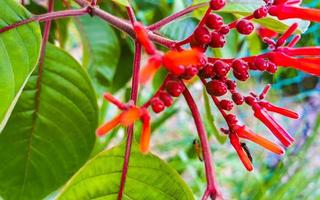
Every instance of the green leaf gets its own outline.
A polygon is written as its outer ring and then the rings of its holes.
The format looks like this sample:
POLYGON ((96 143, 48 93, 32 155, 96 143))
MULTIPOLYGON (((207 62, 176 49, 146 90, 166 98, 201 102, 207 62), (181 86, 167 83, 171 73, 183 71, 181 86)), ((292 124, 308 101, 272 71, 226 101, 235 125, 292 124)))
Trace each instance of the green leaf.
MULTIPOLYGON (((258 8, 266 4, 264 2, 263 0, 235 0, 227 3, 225 7, 221 10, 217 11, 220 13, 230 13, 236 15, 238 18, 250 15, 258 8)), ((276 31, 280 33, 286 31, 289 26, 295 22, 297 22, 299 26, 298 27, 297 32, 300 33, 304 33, 308 28, 310 24, 310 22, 302 20, 297 19, 281 20, 281 21, 269 15, 267 17, 260 19, 254 19, 253 21, 260 24, 265 27, 276 31)), ((201 9, 201 11, 195 12, 195 17, 200 18, 204 15, 205 9, 201 9)), ((203 0, 194 0, 194 4, 205 2, 207 2, 203 0)))
MULTIPOLYGON (((0 132, 2 131, 17 101, 28 78, 36 66, 40 52, 41 38, 41 32, 38 23, 31 23, 20 27, 0 34, 0 132)), ((31 17, 31 14, 25 9, 14 1, 10 0, 0 0, 0 28, 4 27, 17 22, 31 17)))
POLYGON ((128 7, 126 6, 130 6, 130 5, 128 0, 111 0, 114 2, 120 5, 124 6, 128 7))
POLYGON ((216 138, 220 144, 224 144, 226 141, 227 137, 221 134, 219 130, 216 128, 215 123, 214 117, 211 111, 211 108, 209 100, 207 93, 205 89, 203 89, 203 93, 205 106, 205 120, 207 125, 206 127, 209 131, 209 133, 213 133, 213 134, 216 138))
MULTIPOLYGON (((169 200, 167 199, 185 200, 194 199, 192 193, 185 183, 174 169, 173 169, 159 158, 151 154, 144 155, 139 152, 138 145, 134 143, 130 159, 129 167, 127 176, 127 180, 124 192, 124 200, 137 199, 146 199, 169 200)), ((103 152, 102 152, 84 165, 63 188, 61 193, 56 200, 87 199, 93 199, 116 200, 119 189, 122 169, 124 159, 123 158, 125 147, 124 144, 103 152)))
POLYGON ((84 51, 83 62, 84 66, 88 68, 90 76, 93 80, 95 87, 99 94, 105 91, 112 83, 119 60, 120 56, 120 44, 118 39, 112 27, 100 19, 98 18, 93 18, 89 16, 84 16, 79 18, 80 20, 76 21, 84 46, 84 51))
POLYGON ((182 40, 186 38, 193 33, 194 29, 196 28, 198 21, 196 18, 192 17, 188 17, 178 21, 174 21, 171 23, 165 26, 160 29, 161 34, 162 34, 167 37, 174 40, 182 40))
POLYGON ((95 139, 95 130, 97 125, 98 117, 96 99, 94 91, 89 79, 85 71, 70 55, 54 46, 48 44, 44 65, 42 73, 38 70, 34 72, 27 83, 15 108, 3 132, 0 136, 0 180, 8 180, 6 181, 0 181, 0 195, 9 200, 13 199, 26 200, 36 200, 41 199, 65 183, 87 160, 93 147, 95 139))

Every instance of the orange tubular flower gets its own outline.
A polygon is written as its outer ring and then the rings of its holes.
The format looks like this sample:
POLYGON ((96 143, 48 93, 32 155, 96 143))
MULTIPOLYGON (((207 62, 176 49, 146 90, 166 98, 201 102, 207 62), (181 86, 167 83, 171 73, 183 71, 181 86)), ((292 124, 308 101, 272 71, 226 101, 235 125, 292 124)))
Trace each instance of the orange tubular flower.
POLYGON ((137 22, 135 22, 134 27, 133 27, 136 34, 136 37, 137 39, 145 49, 145 52, 146 50, 147 54, 152 55, 156 53, 156 49, 154 45, 150 40, 148 36, 147 30, 145 28, 141 23, 137 22))
POLYGON ((186 68, 187 67, 192 65, 195 66, 202 65, 206 58, 204 54, 196 49, 192 49, 190 50, 178 51, 174 51, 172 50, 167 52, 163 57, 163 64, 164 66, 168 71, 173 73, 176 74, 175 72, 180 70, 176 70, 182 66, 186 68))
POLYGON ((141 120, 143 124, 142 128, 142 132, 140 142, 140 149, 142 153, 148 153, 149 149, 150 140, 151 134, 150 117, 149 113, 148 112, 144 112, 141 118, 141 120))
POLYGON ((229 135, 230 142, 236 151, 238 155, 238 156, 242 162, 245 167, 248 171, 252 171, 253 170, 253 166, 252 163, 247 154, 244 150, 239 140, 239 138, 234 132, 230 132, 229 135))
POLYGON ((280 146, 259 135, 252 132, 248 127, 242 126, 240 127, 239 127, 235 130, 237 135, 241 138, 243 138, 251 141, 257 144, 274 153, 280 155, 284 154, 284 149, 280 146))
POLYGON ((151 79, 155 74, 160 67, 161 67, 162 63, 162 55, 158 54, 154 54, 156 55, 151 56, 147 62, 146 66, 142 69, 140 76, 140 83, 143 84, 147 83, 147 81, 151 79))

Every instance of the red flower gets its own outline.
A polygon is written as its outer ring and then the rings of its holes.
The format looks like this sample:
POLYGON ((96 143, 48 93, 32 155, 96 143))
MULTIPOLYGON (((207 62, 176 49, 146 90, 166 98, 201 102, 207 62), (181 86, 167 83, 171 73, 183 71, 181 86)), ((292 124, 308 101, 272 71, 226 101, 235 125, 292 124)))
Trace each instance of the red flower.
POLYGON ((144 108, 140 108, 136 106, 129 103, 130 104, 123 104, 115 98, 110 94, 109 93, 105 93, 104 95, 105 99, 117 106, 118 108, 122 110, 122 113, 121 113, 110 121, 107 122, 99 127, 96 132, 99 137, 103 136, 109 132, 111 130, 117 126, 121 125, 124 126, 128 126, 132 125, 135 121, 140 120, 141 120, 143 124, 141 137, 140 148, 143 153, 147 153, 149 150, 150 134, 151 130, 150 125, 150 117, 148 111, 144 108))
POLYGON ((140 23, 139 22, 135 22, 133 27, 136 34, 136 37, 137 39, 145 49, 145 52, 146 50, 147 54, 152 55, 156 53, 156 49, 154 45, 149 39, 147 31, 144 26, 140 23))
POLYGON ((275 5, 270 7, 269 10, 269 14, 276 17, 281 20, 285 19, 296 18, 316 22, 320 22, 320 10, 316 9, 314 9, 299 7, 294 6, 285 4, 278 4, 280 5, 275 5))
POLYGON ((260 27, 257 31, 257 33, 262 39, 266 37, 269 38, 274 38, 278 36, 278 33, 270 29, 264 27, 260 27))

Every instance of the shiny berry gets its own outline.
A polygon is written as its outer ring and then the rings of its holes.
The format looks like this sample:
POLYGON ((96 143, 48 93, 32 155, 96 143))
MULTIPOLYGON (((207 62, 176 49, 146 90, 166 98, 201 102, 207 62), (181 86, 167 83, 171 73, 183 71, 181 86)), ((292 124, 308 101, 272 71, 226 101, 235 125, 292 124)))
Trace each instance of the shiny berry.
POLYGON ((254 14, 254 18, 258 19, 266 17, 268 13, 268 9, 267 8, 263 6, 264 7, 261 7, 254 11, 253 16, 254 14))
POLYGON ((180 96, 180 94, 184 91, 184 87, 179 81, 171 80, 167 82, 165 86, 167 91, 171 96, 176 97, 180 96))
POLYGON ((244 19, 240 20, 238 23, 237 21, 236 27, 237 31, 241 34, 248 35, 254 30, 254 26, 249 20, 244 19))
POLYGON ((183 74, 185 71, 185 67, 182 65, 178 65, 180 66, 177 66, 173 68, 172 68, 170 72, 173 74, 178 76, 183 74))
POLYGON ((242 105, 244 101, 244 97, 239 93, 238 92, 234 92, 233 94, 232 92, 232 100, 233 100, 235 104, 240 105, 242 105))
POLYGON ((213 80, 209 82, 208 82, 206 86, 207 91, 210 95, 217 96, 221 96, 227 93, 227 88, 226 84, 221 81, 217 80, 213 80))
POLYGON ((238 121, 235 115, 231 114, 229 114, 226 116, 226 120, 229 125, 236 125, 238 121))
POLYGON ((201 43, 198 41, 193 37, 192 36, 190 43, 191 48, 199 50, 200 52, 204 52, 208 49, 207 48, 208 45, 201 43))
POLYGON ((248 62, 246 62, 241 59, 237 59, 232 62, 232 66, 233 70, 240 72, 247 71, 248 71, 249 67, 247 63, 248 62))
POLYGON ((215 48, 221 48, 225 45, 226 39, 225 41, 225 37, 224 35, 217 32, 212 32, 211 37, 211 42, 209 44, 210 47, 215 48))
POLYGON ((173 99, 172 98, 167 92, 163 91, 162 91, 159 96, 159 97, 166 107, 170 107, 173 103, 173 99))
POLYGON ((223 24, 224 24, 223 19, 222 17, 216 14, 209 14, 206 20, 206 26, 211 29, 216 29, 216 30, 221 28, 223 24))
POLYGON ((230 29, 228 25, 225 25, 221 27, 219 31, 219 33, 225 35, 229 33, 230 29))
POLYGON ((225 3, 225 0, 211 0, 210 3, 210 8, 213 10, 218 10, 222 9, 225 5, 226 1, 225 3))
POLYGON ((257 69, 261 71, 265 71, 268 67, 269 63, 268 60, 263 59, 265 58, 260 57, 256 57, 254 60, 254 64, 257 68, 257 69))
POLYGON ((163 111, 165 109, 165 105, 164 102, 163 102, 158 98, 153 98, 151 101, 151 105, 152 109, 155 113, 159 113, 163 111))
POLYGON ((249 71, 237 71, 233 70, 233 73, 234 77, 241 81, 246 81, 250 76, 248 72, 249 71))
POLYGON ((219 60, 214 63, 214 68, 216 75, 221 76, 219 77, 223 77, 227 75, 227 74, 230 70, 230 66, 222 61, 219 60))
POLYGON ((182 76, 182 78, 186 79, 187 80, 191 79, 192 78, 196 75, 197 75, 199 71, 198 71, 197 67, 190 67, 186 68, 185 72, 182 76))
POLYGON ((236 87, 236 82, 232 80, 227 80, 226 83, 229 91, 230 90, 234 90, 236 87))
POLYGON ((215 76, 214 67, 213 69, 213 64, 209 63, 201 70, 200 71, 199 73, 200 77, 205 78, 211 78, 215 76))
POLYGON ((272 74, 273 74, 277 71, 277 67, 274 63, 270 62, 268 64, 267 71, 272 74))
POLYGON ((254 63, 255 62, 249 62, 248 65, 250 70, 258 70, 258 69, 254 63))
POLYGON ((200 27, 196 29, 194 34, 195 40, 203 44, 209 44, 211 40, 211 35, 208 29, 204 27, 200 27))
POLYGON ((227 110, 228 111, 232 110, 233 106, 233 102, 229 100, 221 100, 219 104, 220 108, 224 109, 222 110, 227 110))

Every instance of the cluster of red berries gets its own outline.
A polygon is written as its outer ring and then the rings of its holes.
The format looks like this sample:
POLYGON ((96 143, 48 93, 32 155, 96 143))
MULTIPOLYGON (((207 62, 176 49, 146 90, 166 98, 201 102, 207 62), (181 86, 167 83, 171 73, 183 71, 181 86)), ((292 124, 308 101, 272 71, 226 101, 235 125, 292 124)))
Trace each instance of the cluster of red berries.
POLYGON ((184 90, 185 88, 183 84, 180 80, 173 77, 170 77, 172 78, 166 80, 163 86, 156 95, 152 98, 150 102, 152 109, 155 113, 159 113, 163 111, 166 107, 170 107, 173 103, 173 97, 179 97, 184 90))

